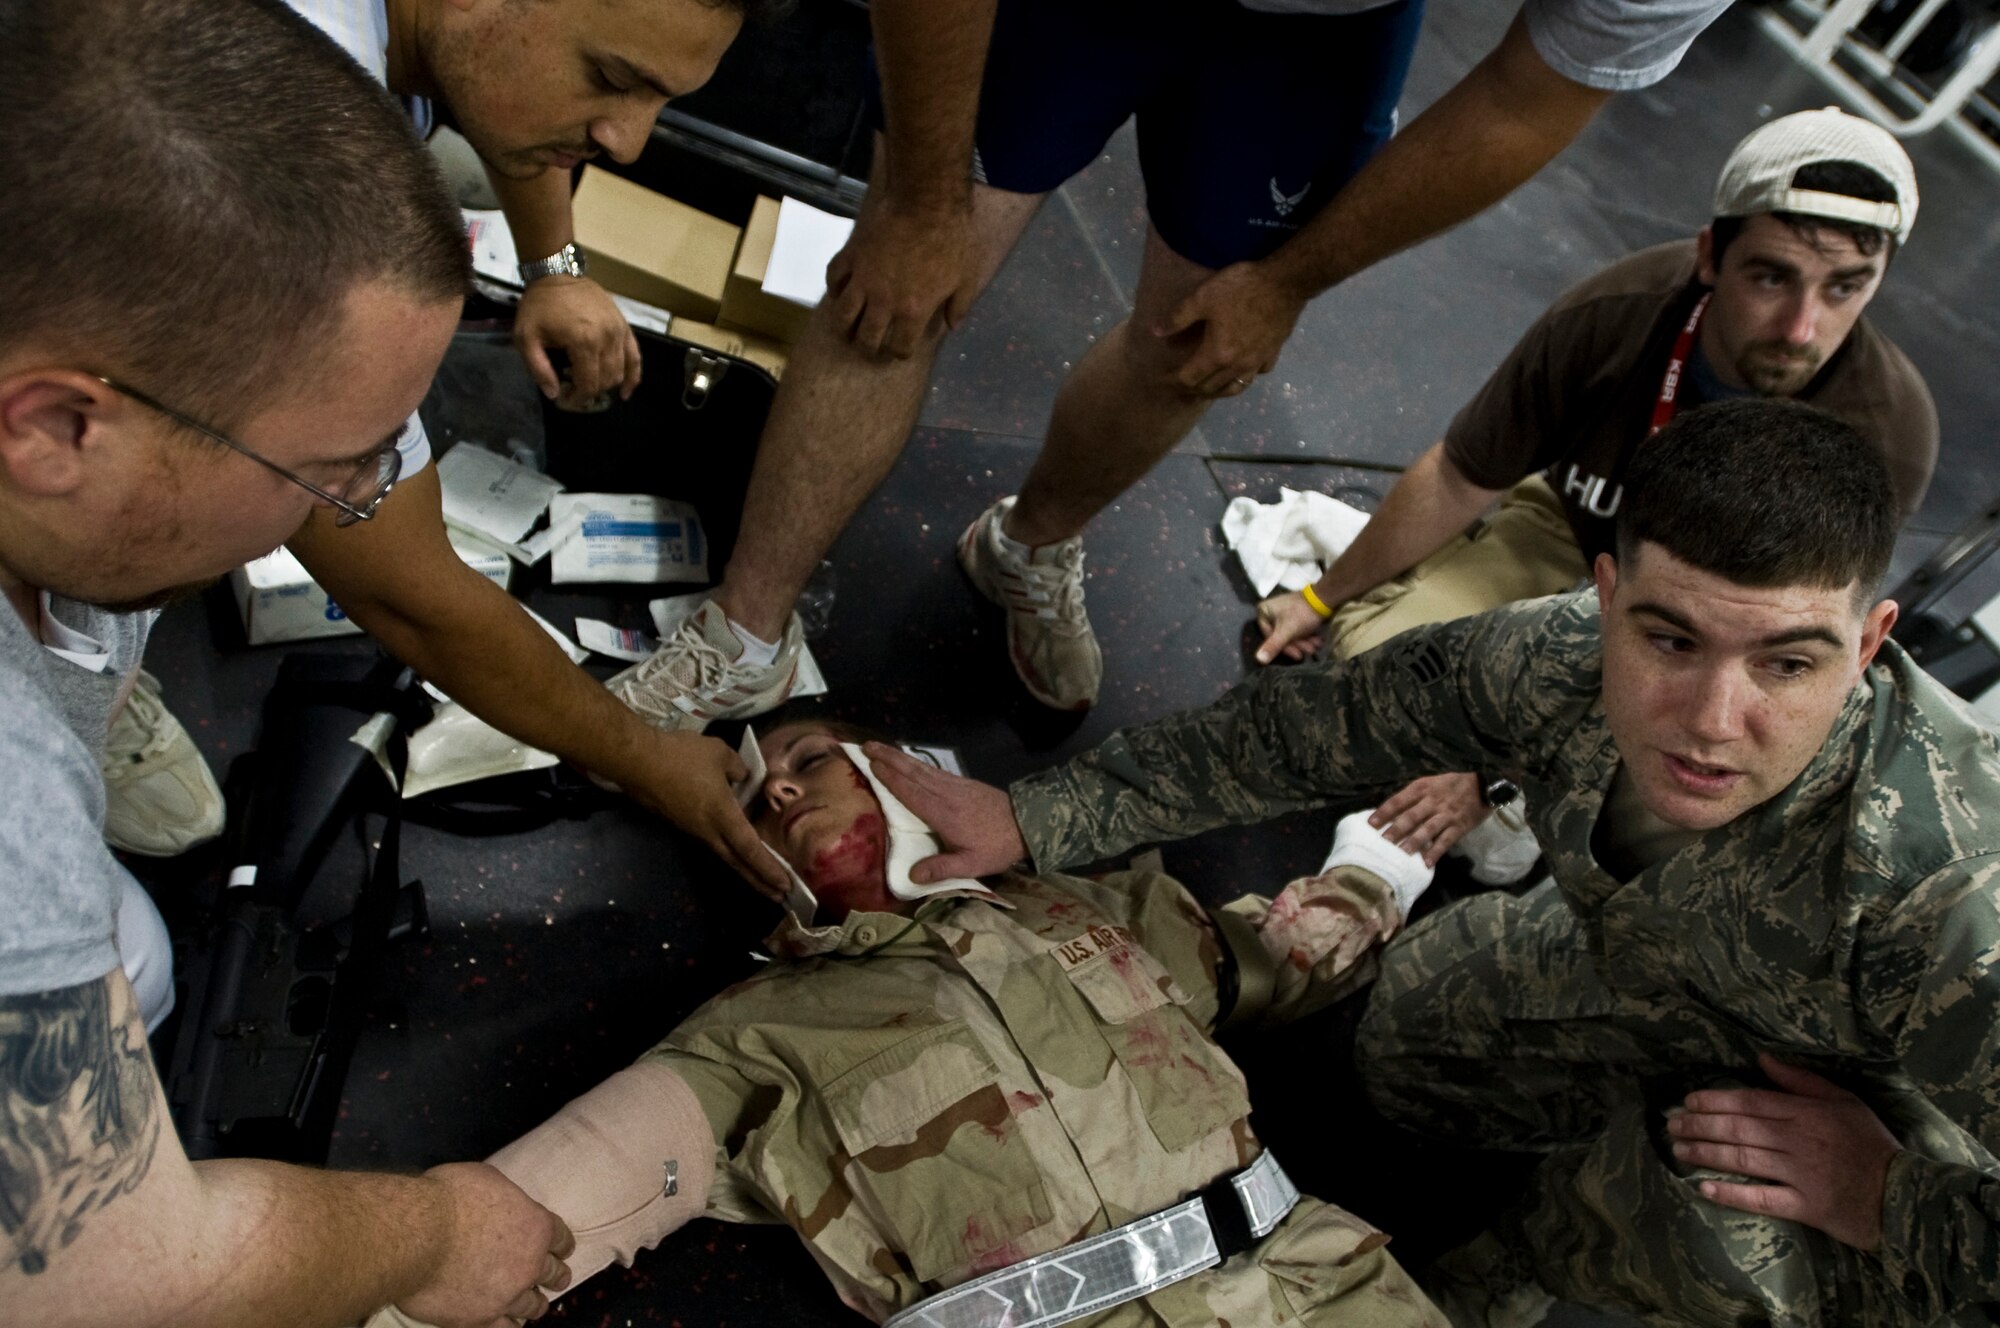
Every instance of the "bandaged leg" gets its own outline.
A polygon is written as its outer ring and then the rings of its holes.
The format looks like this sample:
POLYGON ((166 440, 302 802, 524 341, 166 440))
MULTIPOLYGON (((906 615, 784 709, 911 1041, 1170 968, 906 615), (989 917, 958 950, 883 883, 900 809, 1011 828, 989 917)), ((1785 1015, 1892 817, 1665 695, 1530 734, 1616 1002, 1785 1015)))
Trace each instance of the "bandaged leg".
MULTIPOLYGON (((562 1218, 575 1236, 576 1248, 568 1260, 573 1287, 615 1262, 630 1266, 638 1250, 650 1248, 703 1211, 713 1181, 716 1147, 711 1129, 694 1093, 670 1066, 644 1060, 616 1074, 564 1106, 547 1121, 487 1159, 527 1193, 562 1218)), ((418 1323, 391 1307, 370 1319, 367 1328, 413 1328, 418 1323)))

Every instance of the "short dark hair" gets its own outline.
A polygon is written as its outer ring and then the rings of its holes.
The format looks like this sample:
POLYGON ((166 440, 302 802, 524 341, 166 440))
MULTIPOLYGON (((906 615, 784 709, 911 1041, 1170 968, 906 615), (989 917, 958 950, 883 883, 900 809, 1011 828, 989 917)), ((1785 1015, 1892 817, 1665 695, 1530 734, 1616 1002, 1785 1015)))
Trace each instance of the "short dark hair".
POLYGON ((1807 586, 1828 589, 1857 585, 1857 597, 1873 596, 1889 567, 1899 516, 1888 468, 1878 448, 1849 424, 1819 409, 1787 399, 1738 399, 1686 411, 1641 446, 1625 475, 1626 494, 1616 525, 1618 561, 1631 567, 1642 543, 1654 544, 1694 567, 1745 587, 1807 586))
MULTIPOLYGON (((1899 202, 1894 186, 1876 170, 1855 161, 1835 160, 1806 164, 1794 173, 1791 187, 1840 195, 1870 202, 1899 202)), ((1779 211, 1771 214, 1810 244, 1817 246, 1824 231, 1847 237, 1861 254, 1871 257, 1884 252, 1886 263, 1895 253, 1895 239, 1888 230, 1860 223, 1799 213, 1779 211)), ((1726 250, 1742 231, 1747 217, 1715 217, 1711 223, 1711 261, 1719 270, 1726 250)))
POLYGON ((316 346, 356 283, 377 279, 438 302, 463 296, 470 272, 462 218, 406 115, 388 93, 315 26, 275 0, 10 0, 0 7, 0 224, 17 251, 0 269, 0 351, 31 343, 166 396, 176 404, 229 428, 313 362, 316 346), (34 236, 48 237, 27 262, 18 251, 34 236))

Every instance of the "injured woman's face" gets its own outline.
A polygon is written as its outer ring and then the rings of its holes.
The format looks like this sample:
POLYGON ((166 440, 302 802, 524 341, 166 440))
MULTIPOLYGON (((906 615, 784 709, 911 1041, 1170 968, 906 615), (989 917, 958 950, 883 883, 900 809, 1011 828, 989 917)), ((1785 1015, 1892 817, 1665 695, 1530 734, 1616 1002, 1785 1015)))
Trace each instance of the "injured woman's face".
POLYGON ((881 807, 867 779, 840 747, 841 738, 819 725, 804 723, 783 726, 761 737, 760 744, 768 769, 759 802, 752 805, 753 825, 760 837, 795 869, 820 901, 820 922, 840 922, 851 910, 900 912, 907 906, 888 891, 886 872, 889 833, 881 807))

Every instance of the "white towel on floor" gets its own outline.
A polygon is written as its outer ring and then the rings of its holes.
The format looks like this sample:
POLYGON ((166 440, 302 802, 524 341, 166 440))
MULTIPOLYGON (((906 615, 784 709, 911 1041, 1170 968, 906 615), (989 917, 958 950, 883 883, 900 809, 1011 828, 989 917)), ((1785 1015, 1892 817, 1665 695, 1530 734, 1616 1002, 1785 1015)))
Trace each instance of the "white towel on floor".
POLYGON ((1366 513, 1319 492, 1284 488, 1279 503, 1261 504, 1243 496, 1230 501, 1221 522, 1228 546, 1236 552, 1259 597, 1270 595, 1276 586, 1295 591, 1319 579, 1323 566, 1342 554, 1369 519, 1366 513))

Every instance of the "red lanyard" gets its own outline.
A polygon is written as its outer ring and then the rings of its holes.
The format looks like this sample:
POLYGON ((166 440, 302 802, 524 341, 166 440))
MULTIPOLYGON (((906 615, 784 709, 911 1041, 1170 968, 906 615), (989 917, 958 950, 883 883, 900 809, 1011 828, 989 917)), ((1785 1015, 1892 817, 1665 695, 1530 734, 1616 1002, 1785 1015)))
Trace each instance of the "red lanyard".
POLYGON ((1657 432, 1673 419, 1679 405, 1678 392, 1686 363, 1692 351, 1697 331, 1712 294, 1703 295, 1694 307, 1686 324, 1677 337, 1663 377, 1658 397, 1652 415, 1648 437, 1657 432))

